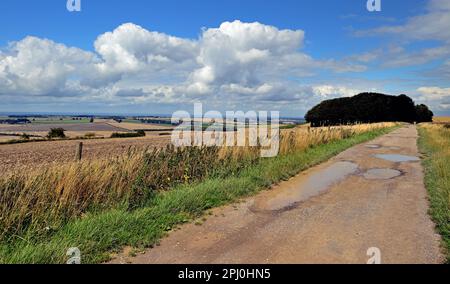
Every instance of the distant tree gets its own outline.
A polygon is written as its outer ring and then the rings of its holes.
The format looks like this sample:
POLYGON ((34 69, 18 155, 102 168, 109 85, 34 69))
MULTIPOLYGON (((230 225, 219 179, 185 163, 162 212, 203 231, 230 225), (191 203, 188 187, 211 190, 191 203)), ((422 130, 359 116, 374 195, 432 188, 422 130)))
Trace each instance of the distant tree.
POLYGON ((115 132, 111 134, 110 138, 129 138, 138 137, 142 137, 146 136, 146 134, 144 130, 139 130, 135 132, 119 133, 115 132))
POLYGON ((27 133, 22 133, 22 135, 20 136, 22 140, 29 140, 30 139, 30 135, 26 134, 27 133))
POLYGON ((90 123, 94 123, 94 118, 92 116, 90 119, 90 123))
POLYGON ((416 120, 418 123, 425 122, 432 122, 433 120, 434 113, 431 111, 429 109, 426 105, 422 104, 416 106, 416 120))
POLYGON ((49 139, 56 138, 66 138, 65 131, 63 128, 52 128, 49 132, 47 136, 49 139))
POLYGON ((138 130, 137 133, 139 136, 144 137, 146 136, 146 132, 143 130, 138 130))

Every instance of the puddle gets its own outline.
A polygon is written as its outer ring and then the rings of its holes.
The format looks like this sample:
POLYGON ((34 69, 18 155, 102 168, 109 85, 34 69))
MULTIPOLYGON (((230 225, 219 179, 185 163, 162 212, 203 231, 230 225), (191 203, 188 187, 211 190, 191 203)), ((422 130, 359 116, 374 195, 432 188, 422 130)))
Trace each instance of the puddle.
POLYGON ((389 169, 385 168, 387 169, 371 169, 367 171, 364 175, 364 178, 370 180, 386 180, 401 176, 402 174, 399 170, 389 169))
POLYGON ((265 210, 276 211, 291 207, 314 196, 316 196, 324 192, 333 185, 343 180, 348 176, 358 171, 358 166, 356 163, 345 161, 341 162, 337 162, 322 170, 310 176, 301 176, 285 183, 282 189, 281 188, 276 191, 271 192, 267 198, 267 196, 255 201, 255 206, 257 210, 265 210))
POLYGON ((419 158, 415 156, 411 156, 394 154, 376 154, 375 157, 389 161, 394 162, 405 162, 420 161, 420 159, 419 158))
POLYGON ((374 149, 378 149, 381 148, 381 145, 377 145, 373 144, 374 145, 366 145, 366 148, 374 149))

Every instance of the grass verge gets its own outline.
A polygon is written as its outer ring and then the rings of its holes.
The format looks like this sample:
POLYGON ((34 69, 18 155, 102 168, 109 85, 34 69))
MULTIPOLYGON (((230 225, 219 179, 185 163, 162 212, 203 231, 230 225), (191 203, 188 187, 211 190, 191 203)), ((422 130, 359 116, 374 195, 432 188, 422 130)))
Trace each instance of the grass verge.
POLYGON ((350 147, 373 139, 392 130, 394 128, 385 128, 364 133, 304 150, 270 159, 264 159, 255 165, 247 168, 235 175, 224 178, 209 178, 201 182, 178 186, 169 191, 158 193, 145 207, 131 211, 125 207, 96 213, 88 213, 79 219, 69 222, 56 231, 40 238, 25 235, 5 244, 0 244, 0 263, 63 263, 67 260, 66 251, 72 247, 77 247, 81 250, 83 263, 98 263, 109 260, 112 252, 117 252, 126 246, 130 246, 141 249, 152 247, 173 228, 180 224, 190 221, 201 216, 206 210, 236 201, 240 198, 252 195, 294 175, 305 169, 325 161, 350 147))
POLYGON ((420 136, 419 143, 419 147, 421 151, 426 156, 423 160, 423 165, 425 169, 425 183, 429 193, 430 203, 430 214, 437 226, 438 231, 442 237, 443 243, 446 250, 447 263, 450 263, 450 130, 441 125, 429 125, 422 125, 419 129, 420 136))

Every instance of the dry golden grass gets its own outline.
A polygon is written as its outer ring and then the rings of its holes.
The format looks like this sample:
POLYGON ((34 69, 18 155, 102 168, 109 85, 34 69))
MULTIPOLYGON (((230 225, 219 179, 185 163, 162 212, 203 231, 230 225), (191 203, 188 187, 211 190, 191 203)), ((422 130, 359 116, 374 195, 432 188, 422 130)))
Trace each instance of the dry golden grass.
POLYGON ((78 216, 92 206, 108 206, 110 201, 120 200, 131 187, 141 163, 142 155, 135 154, 116 159, 93 161, 78 163, 69 163, 36 170, 26 173, 20 172, 12 173, 0 178, 0 227, 4 232, 13 228, 15 232, 21 232, 24 226, 38 226, 36 231, 44 233, 46 229, 56 226, 74 216, 78 216))
MULTIPOLYGON (((427 135, 430 142, 435 149, 439 149, 439 154, 434 158, 443 161, 439 164, 445 165, 445 169, 450 178, 450 170, 448 161, 450 161, 450 126, 435 124, 427 123, 421 125, 421 128, 427 131, 427 135)), ((450 195, 449 200, 450 202, 450 195)))
POLYGON ((433 120, 433 122, 438 123, 450 123, 450 117, 434 117, 433 120))
MULTIPOLYGON (((106 159, 97 159, 46 166, 27 171, 16 171, 0 177, 0 238, 16 235, 23 235, 27 230, 39 235, 57 228, 72 218, 79 217, 90 210, 99 210, 121 205, 133 208, 148 200, 148 196, 156 191, 167 190, 178 184, 201 180, 213 174, 228 175, 233 174, 243 168, 260 160, 258 147, 230 147, 226 148, 208 147, 190 147, 176 149, 170 146, 163 150, 138 149, 130 150, 125 154, 106 159)), ((283 132, 280 143, 280 155, 287 155, 292 152, 350 137, 357 134, 394 126, 394 123, 380 123, 376 124, 320 128, 303 127, 283 132)))
POLYGON ((13 140, 18 139, 21 137, 15 136, 0 136, 0 142, 7 142, 13 140))
POLYGON ((421 137, 419 143, 421 150, 425 155, 424 165, 425 167, 425 182, 429 192, 431 207, 431 213, 439 231, 443 238, 447 252, 447 262, 450 263, 450 174, 450 124, 445 125, 429 124, 422 124, 420 128, 421 137))
POLYGON ((308 148, 312 146, 342 139, 358 134, 382 128, 393 127, 396 123, 379 123, 375 124, 365 124, 349 126, 328 127, 314 128, 307 126, 303 126, 290 130, 283 131, 280 146, 280 153, 283 154, 289 153, 290 151, 301 150, 308 148))

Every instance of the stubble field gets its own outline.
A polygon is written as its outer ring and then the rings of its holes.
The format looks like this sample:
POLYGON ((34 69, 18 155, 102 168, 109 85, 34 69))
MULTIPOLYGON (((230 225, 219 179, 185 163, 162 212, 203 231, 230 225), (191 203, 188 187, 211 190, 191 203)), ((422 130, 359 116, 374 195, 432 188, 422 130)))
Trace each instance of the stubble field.
MULTIPOLYGON (((165 147, 170 141, 170 137, 167 132, 157 130, 163 130, 168 127, 153 125, 129 123, 106 122, 70 124, 40 124, 18 125, 0 125, 0 133, 5 134, 0 137, 0 142, 5 142, 20 139, 18 135, 24 133, 35 136, 45 137, 51 128, 62 128, 66 130, 65 133, 68 138, 74 139, 88 135, 92 137, 101 139, 65 140, 44 141, 25 143, 0 145, 0 175, 9 172, 19 169, 28 169, 53 164, 66 163, 74 160, 77 146, 79 142, 83 142, 83 159, 87 160, 100 159, 112 157, 126 153, 131 148, 139 149, 150 148, 158 148, 165 147), (147 132, 146 137, 132 138, 110 139, 111 134, 115 132, 130 132, 138 129, 144 129, 152 132, 147 132)), ((31 137, 31 139, 36 139, 36 137, 31 137)))
POLYGON ((74 160, 77 146, 80 141, 83 141, 83 159, 88 160, 106 158, 123 154, 127 152, 130 148, 160 148, 166 146, 170 141, 170 136, 161 136, 157 133, 153 133, 141 138, 105 139, 85 140, 48 141, 6 145, 0 145, 0 174, 8 172, 17 169, 35 168, 46 165, 70 162, 74 160))

